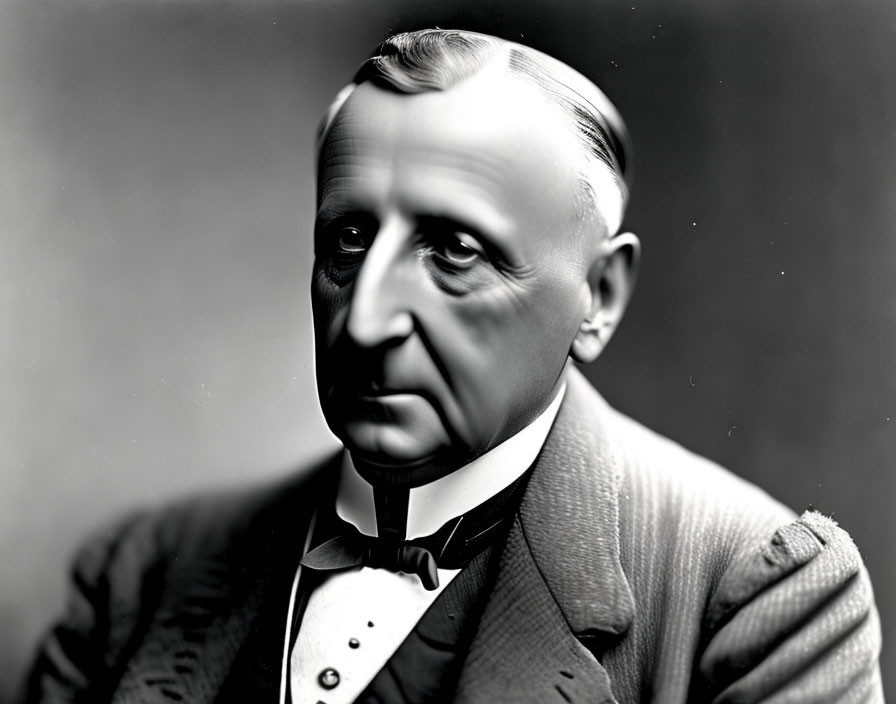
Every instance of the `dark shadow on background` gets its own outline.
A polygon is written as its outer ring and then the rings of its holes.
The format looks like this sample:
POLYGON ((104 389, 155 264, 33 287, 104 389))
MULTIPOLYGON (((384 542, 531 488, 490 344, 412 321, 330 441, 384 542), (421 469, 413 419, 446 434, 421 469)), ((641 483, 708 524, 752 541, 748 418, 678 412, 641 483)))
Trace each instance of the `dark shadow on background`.
POLYGON ((309 2, 64 3, 8 1, 0 27, 0 117, 3 316, 0 446, 4 451, 0 527, 3 590, 0 599, 0 700, 10 699, 37 636, 62 608, 65 561, 86 530, 137 504, 156 503, 182 491, 283 473, 329 445, 314 398, 307 296, 313 194, 311 141, 319 114, 374 44, 391 31, 431 25, 466 27, 522 41, 567 61, 597 81, 623 111, 636 145, 634 198, 627 222, 646 245, 641 280, 628 319, 606 354, 588 373, 611 403, 758 484, 799 511, 811 504, 832 515, 855 536, 872 574, 883 619, 885 689, 896 692, 896 659, 888 644, 894 629, 894 524, 889 518, 896 454, 896 275, 896 169, 895 6, 869 2, 557 2, 423 3, 309 2))

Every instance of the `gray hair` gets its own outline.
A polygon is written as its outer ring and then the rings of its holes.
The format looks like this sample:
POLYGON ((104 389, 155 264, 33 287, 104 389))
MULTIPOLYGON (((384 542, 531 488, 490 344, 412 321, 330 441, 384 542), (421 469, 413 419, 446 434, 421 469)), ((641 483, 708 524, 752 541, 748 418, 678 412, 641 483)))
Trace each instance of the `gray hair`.
MULTIPOLYGON (((531 48, 484 34, 457 30, 428 29, 394 35, 382 43, 373 55, 362 64, 351 83, 342 89, 326 112, 319 128, 317 144, 320 153, 335 118, 356 86, 368 81, 388 89, 408 94, 444 90, 477 73, 502 56, 509 73, 534 83, 565 115, 585 154, 585 167, 579 174, 587 201, 601 209, 602 194, 595 192, 593 168, 597 165, 608 168, 621 194, 620 220, 628 199, 631 174, 629 136, 621 115, 600 89, 584 76, 562 62, 531 48)), ((607 223, 609 229, 619 228, 617 223, 607 223)))

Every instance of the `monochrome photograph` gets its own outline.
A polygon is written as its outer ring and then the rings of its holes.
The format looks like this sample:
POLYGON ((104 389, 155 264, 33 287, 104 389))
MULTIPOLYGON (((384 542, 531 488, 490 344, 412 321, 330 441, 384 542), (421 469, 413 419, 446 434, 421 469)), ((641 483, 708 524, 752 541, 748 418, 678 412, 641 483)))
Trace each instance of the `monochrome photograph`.
POLYGON ((0 704, 108 703, 435 704, 446 703, 877 704, 896 691, 896 521, 896 224, 896 6, 878 1, 647 0, 379 0, 0 0, 0 314, 5 332, 0 343, 0 704))

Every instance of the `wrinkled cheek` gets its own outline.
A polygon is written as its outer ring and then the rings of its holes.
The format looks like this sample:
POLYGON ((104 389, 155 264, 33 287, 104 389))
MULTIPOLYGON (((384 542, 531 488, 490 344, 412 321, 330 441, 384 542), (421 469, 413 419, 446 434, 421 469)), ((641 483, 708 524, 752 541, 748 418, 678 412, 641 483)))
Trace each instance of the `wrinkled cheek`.
POLYGON ((339 319, 341 312, 345 307, 344 298, 340 290, 316 270, 312 285, 312 305, 315 359, 315 369, 319 399, 329 423, 332 410, 327 402, 333 391, 332 350, 339 336, 339 319))
POLYGON ((319 353, 333 346, 340 333, 340 320, 344 318, 347 310, 349 287, 339 287, 332 283, 321 271, 315 270, 312 283, 312 304, 313 324, 315 336, 315 347, 319 353))

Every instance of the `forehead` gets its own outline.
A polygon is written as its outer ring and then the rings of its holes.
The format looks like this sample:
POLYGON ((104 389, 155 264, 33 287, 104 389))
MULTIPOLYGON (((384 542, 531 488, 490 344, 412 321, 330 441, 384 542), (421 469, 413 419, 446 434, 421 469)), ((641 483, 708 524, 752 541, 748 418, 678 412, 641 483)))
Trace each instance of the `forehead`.
POLYGON ((478 74, 446 90, 409 95, 397 93, 365 82, 352 93, 334 122, 322 150, 320 161, 321 207, 332 205, 332 201, 365 197, 407 205, 409 200, 422 209, 439 210, 478 205, 482 215, 490 215, 494 225, 509 231, 524 221, 542 228, 578 220, 581 214, 578 174, 583 161, 583 152, 564 115, 535 86, 489 67, 478 74))

